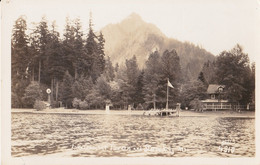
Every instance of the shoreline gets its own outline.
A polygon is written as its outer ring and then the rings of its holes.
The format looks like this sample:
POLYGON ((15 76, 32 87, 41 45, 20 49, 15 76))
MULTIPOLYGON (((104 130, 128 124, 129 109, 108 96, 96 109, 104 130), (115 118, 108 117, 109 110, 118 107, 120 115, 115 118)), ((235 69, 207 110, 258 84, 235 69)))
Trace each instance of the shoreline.
MULTIPOLYGON (((24 109, 12 108, 10 113, 27 113, 46 114, 74 114, 91 115, 89 114, 96 115, 142 115, 146 111, 142 110, 134 110, 130 111, 126 110, 112 110, 108 113, 107 114, 105 110, 86 110, 70 109, 58 108, 50 109, 46 109, 38 111, 34 109, 24 109)), ((188 110, 181 110, 180 113, 180 117, 226 117, 245 118, 255 118, 255 111, 244 111, 238 112, 230 110, 226 111, 209 111, 199 112, 188 110)))

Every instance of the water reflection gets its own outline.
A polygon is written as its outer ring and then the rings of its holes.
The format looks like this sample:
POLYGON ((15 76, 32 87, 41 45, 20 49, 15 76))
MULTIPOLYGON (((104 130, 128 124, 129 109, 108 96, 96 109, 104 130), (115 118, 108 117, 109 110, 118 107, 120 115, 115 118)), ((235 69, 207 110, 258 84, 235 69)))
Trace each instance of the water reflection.
POLYGON ((204 157, 240 157, 242 156, 251 157, 255 155, 255 144, 254 119, 236 118, 193 117, 158 117, 118 115, 82 115, 60 114, 40 114, 18 113, 12 113, 12 156, 48 155, 73 156, 96 156, 100 157, 121 156, 127 157, 134 156, 150 156, 191 157, 195 156, 204 157))

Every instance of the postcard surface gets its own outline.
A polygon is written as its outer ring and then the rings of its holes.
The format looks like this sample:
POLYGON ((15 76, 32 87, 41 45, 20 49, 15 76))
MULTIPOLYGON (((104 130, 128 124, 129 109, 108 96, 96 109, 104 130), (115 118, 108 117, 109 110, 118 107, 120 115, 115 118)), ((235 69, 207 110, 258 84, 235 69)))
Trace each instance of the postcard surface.
POLYGON ((260 22, 259 1, 216 1, 164 0, 122 1, 114 0, 60 1, 7 0, 2 2, 1 71, 2 83, 1 88, 2 164, 137 164, 198 164, 202 162, 214 164, 259 164, 257 142, 258 137, 257 86, 257 56, 260 52, 258 47, 260 40, 259 30, 260 22))

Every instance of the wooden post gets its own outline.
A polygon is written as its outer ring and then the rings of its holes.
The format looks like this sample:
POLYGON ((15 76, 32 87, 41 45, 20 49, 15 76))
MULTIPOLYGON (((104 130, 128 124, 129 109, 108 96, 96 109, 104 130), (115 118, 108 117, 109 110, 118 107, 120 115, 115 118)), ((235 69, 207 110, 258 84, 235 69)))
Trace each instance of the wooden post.
POLYGON ((167 99, 166 106, 166 110, 168 110, 168 96, 169 90, 168 83, 169 79, 167 77, 167 99))

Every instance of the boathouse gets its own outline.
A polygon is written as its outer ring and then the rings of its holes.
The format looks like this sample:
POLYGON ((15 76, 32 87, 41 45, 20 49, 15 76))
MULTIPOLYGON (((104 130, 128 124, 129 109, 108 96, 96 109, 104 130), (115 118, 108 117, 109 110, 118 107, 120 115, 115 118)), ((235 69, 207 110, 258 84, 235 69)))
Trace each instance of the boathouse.
POLYGON ((203 106, 203 110, 227 110, 232 108, 231 103, 224 99, 225 89, 225 85, 211 84, 208 87, 207 91, 208 99, 204 100, 201 101, 203 106))

